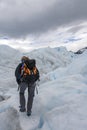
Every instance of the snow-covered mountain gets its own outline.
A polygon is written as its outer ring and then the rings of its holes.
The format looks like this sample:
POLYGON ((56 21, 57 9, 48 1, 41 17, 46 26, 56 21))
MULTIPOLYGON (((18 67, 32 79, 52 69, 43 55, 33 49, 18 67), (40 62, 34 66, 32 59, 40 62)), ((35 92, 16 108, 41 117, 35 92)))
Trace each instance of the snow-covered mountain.
POLYGON ((6 64, 4 65, 9 66, 11 65, 11 67, 14 66, 15 66, 15 65, 19 59, 19 57, 20 59, 22 55, 21 52, 18 51, 8 46, 4 45, 0 45, 0 65, 6 64))
POLYGON ((11 86, 11 87, 15 86, 13 85, 14 81, 14 77, 15 79, 14 75, 14 71, 18 62, 19 62, 22 55, 20 52, 8 46, 4 45, 0 45, 0 89, 2 89, 2 91, 7 90, 7 88, 11 86))
POLYGON ((87 47, 83 47, 85 48, 80 49, 76 52, 74 53, 77 54, 81 54, 85 51, 87 50, 87 47))
MULTIPOLYGON (((13 49, 6 46, 0 46, 0 57, 1 61, 0 72, 0 122, 0 130, 86 130, 87 128, 87 95, 87 52, 86 50, 81 54, 83 55, 76 55, 72 52, 68 52, 65 47, 51 48, 46 48, 35 50, 31 52, 23 54, 18 51, 13 49), (27 118, 26 113, 20 113, 18 109, 19 103, 19 95, 17 91, 17 86, 14 75, 15 68, 18 64, 20 61, 22 55, 25 55, 30 57, 31 58, 35 58, 36 60, 37 65, 40 71, 41 78, 38 89, 39 93, 37 96, 35 93, 35 97, 33 105, 32 114, 29 118, 28 116, 27 118)), ((26 95, 27 97, 27 92, 26 95)))
POLYGON ((74 53, 70 52, 69 53, 65 47, 52 48, 48 47, 47 48, 43 48, 36 50, 33 51, 29 53, 24 54, 31 58, 35 58, 37 63, 37 65, 39 68, 41 73, 47 74, 49 72, 55 70, 55 69, 61 67, 59 66, 64 67, 71 63, 74 56, 75 56, 74 53))

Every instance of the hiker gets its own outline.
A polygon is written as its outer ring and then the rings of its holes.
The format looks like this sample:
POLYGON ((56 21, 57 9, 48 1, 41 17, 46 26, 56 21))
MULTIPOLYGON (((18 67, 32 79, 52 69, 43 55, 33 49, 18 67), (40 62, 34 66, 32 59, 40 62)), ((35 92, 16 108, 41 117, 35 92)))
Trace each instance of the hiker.
POLYGON ((27 115, 29 116, 31 115, 31 111, 33 102, 34 94, 36 83, 37 80, 39 80, 39 72, 36 66, 35 61, 35 60, 27 58, 29 57, 24 56, 21 58, 21 64, 20 62, 15 71, 16 80, 18 84, 19 88, 19 92, 20 106, 20 112, 25 112, 27 109, 27 115), (28 90, 28 95, 27 108, 25 107, 26 105, 26 101, 24 93, 25 94, 26 87, 28 90))

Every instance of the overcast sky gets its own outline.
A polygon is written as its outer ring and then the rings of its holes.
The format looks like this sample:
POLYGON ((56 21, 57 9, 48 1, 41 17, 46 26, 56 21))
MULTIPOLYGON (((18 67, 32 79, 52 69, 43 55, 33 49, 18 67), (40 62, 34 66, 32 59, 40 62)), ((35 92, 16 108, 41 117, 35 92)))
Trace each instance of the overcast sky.
POLYGON ((87 0, 49 0, 51 1, 43 0, 0 0, 0 43, 8 44, 15 47, 20 48, 28 48, 32 49, 40 47, 50 46, 54 47, 55 46, 60 46, 64 45, 73 50, 82 47, 87 46, 87 0))

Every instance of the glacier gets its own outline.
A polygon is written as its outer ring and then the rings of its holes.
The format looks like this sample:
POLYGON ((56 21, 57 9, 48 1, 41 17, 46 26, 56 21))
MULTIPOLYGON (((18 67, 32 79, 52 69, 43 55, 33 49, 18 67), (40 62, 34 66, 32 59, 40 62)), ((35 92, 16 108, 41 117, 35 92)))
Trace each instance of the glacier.
MULTIPOLYGON (((87 98, 87 50, 86 50, 81 54, 79 55, 72 52, 67 51, 66 47, 50 48, 50 47, 38 49, 31 52, 24 53, 20 52, 19 51, 4 45, 2 47, 0 44, 0 99, 0 130, 87 130, 87 106, 86 102, 87 98), (40 71, 40 79, 39 86, 37 85, 38 90, 38 94, 35 93, 34 101, 32 111, 32 115, 29 117, 27 117, 26 113, 23 113, 19 112, 19 93, 17 90, 17 85, 14 74, 16 66, 20 61, 20 60, 23 55, 36 59, 37 66, 40 71)), ((26 99, 27 97, 27 90, 26 92, 26 99)))

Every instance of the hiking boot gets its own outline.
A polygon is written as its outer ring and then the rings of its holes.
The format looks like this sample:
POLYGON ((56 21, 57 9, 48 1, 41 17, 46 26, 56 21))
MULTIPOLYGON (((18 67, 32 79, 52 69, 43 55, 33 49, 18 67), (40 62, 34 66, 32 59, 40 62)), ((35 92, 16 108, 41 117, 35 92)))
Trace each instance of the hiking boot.
POLYGON ((20 108, 20 112, 25 112, 26 111, 25 107, 24 109, 20 108))
POLYGON ((27 116, 30 116, 31 114, 31 112, 27 112, 27 116))

